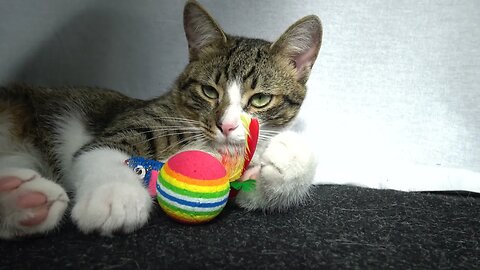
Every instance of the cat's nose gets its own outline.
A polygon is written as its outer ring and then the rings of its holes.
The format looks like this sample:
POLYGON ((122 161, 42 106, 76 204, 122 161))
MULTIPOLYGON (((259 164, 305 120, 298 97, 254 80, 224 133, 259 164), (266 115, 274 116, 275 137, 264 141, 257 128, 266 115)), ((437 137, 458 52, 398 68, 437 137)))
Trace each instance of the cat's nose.
POLYGON ((218 123, 217 126, 224 135, 227 136, 232 132, 239 126, 238 123, 232 122, 224 122, 222 123, 218 123))

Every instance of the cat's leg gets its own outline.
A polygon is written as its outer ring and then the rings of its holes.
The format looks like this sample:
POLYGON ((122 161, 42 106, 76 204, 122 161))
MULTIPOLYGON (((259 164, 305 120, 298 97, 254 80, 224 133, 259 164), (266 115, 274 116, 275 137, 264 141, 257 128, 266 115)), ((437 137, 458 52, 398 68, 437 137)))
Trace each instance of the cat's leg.
POLYGON ((307 198, 308 192, 312 184, 316 167, 316 161, 313 153, 297 133, 287 131, 274 137, 264 151, 259 153, 259 164, 246 171, 247 174, 251 174, 254 178, 258 175, 256 183, 256 189, 248 192, 240 192, 235 201, 241 206, 247 209, 280 210, 301 204, 307 198))
POLYGON ((67 195, 63 188, 54 182, 42 176, 38 171, 38 159, 29 153, 16 152, 16 153, 9 152, 14 149, 5 149, 7 145, 3 145, 0 157, 0 238, 7 239, 21 236, 47 232, 55 228, 61 221, 69 200, 67 195))
POLYGON ((105 147, 101 147, 83 153, 75 158, 69 177, 71 184, 75 190, 75 202, 72 212, 72 218, 82 232, 88 233, 95 231, 99 232, 104 235, 109 235, 117 231, 130 232, 140 227, 146 223, 148 219, 150 210, 153 204, 150 196, 136 174, 123 163, 129 156, 117 150, 105 147))

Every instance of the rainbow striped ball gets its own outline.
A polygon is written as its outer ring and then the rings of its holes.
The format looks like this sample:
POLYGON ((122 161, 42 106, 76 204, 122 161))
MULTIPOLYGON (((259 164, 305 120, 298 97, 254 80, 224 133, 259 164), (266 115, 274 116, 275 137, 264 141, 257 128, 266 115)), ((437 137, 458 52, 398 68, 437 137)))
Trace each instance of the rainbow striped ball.
POLYGON ((230 187, 226 171, 221 162, 211 155, 204 151, 189 151, 181 152, 171 157, 162 168, 157 181, 157 199, 161 207, 167 215, 178 221, 183 223, 194 224, 206 222, 211 220, 219 214, 227 203, 230 187))

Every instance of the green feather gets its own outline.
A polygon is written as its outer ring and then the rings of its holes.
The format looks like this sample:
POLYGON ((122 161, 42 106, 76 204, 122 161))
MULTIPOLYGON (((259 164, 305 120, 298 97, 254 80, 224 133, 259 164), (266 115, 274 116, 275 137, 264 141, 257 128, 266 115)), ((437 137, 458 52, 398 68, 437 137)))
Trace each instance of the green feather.
POLYGON ((230 182, 231 189, 232 188, 236 190, 240 190, 242 185, 240 181, 236 180, 237 181, 230 182))
POLYGON ((242 190, 242 191, 249 192, 255 189, 256 185, 256 181, 252 179, 250 179, 243 181, 242 190))
POLYGON ((247 179, 249 180, 241 181, 234 181, 230 183, 230 186, 236 190, 240 190, 245 192, 249 192, 255 189, 256 183, 256 181, 252 179, 247 179))

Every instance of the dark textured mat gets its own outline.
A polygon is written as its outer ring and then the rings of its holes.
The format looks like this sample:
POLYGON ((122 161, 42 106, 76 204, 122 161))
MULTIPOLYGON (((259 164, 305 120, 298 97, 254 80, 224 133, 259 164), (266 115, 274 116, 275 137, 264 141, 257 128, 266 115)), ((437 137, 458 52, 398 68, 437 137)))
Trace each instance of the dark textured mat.
POLYGON ((170 221, 158 208, 147 226, 132 234, 115 236, 111 238, 80 234, 69 221, 57 231, 47 236, 16 241, 0 241, 1 269, 63 269, 67 268, 88 269, 229 269, 236 268, 249 269, 336 268, 385 269, 389 268, 402 269, 412 268, 421 269, 480 269, 480 198, 465 194, 458 196, 423 193, 406 193, 387 190, 376 190, 344 186, 319 186, 314 189, 312 198, 306 206, 284 213, 273 213, 249 212, 230 206, 212 223, 199 226, 186 226, 170 221))

